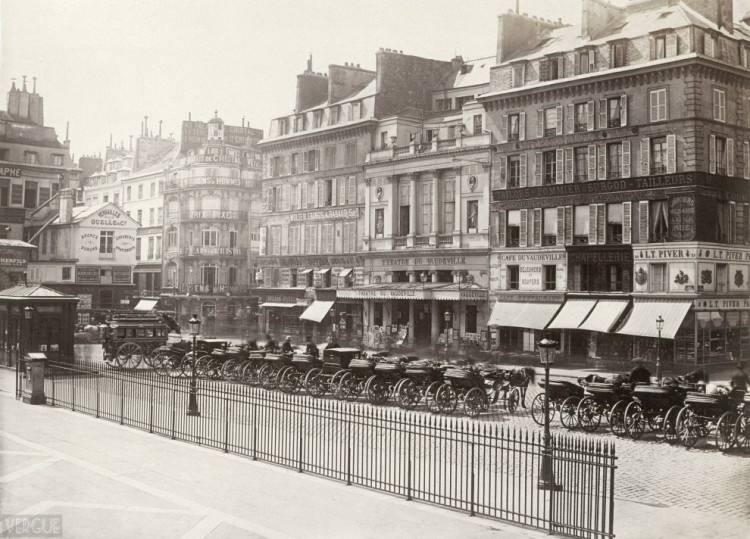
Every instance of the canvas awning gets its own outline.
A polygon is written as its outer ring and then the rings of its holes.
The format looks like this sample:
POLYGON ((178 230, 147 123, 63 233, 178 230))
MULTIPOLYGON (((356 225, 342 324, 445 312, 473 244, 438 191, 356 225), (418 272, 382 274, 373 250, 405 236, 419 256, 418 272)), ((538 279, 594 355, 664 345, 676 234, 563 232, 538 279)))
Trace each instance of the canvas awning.
POLYGON ((303 320, 307 320, 320 323, 332 307, 335 301, 313 301, 313 303, 298 317, 303 320))
POLYGON ((548 327, 550 329, 577 329, 586 318, 595 306, 597 302, 593 299, 568 299, 548 327))
POLYGON ((546 328, 549 323, 561 307, 561 303, 526 303, 513 321, 512 326, 517 327, 542 330, 546 328))
POLYGON ((311 273, 314 270, 310 269, 306 269, 299 271, 298 275, 303 275, 311 273))
POLYGON ((494 306, 489 320, 487 326, 494 326, 516 327, 534 329, 544 329, 560 308, 561 304, 557 303, 519 303, 497 302, 494 306))
POLYGON ((673 339, 682 322, 693 303, 691 300, 648 299, 641 300, 635 299, 630 315, 617 333, 631 335, 656 338, 660 335, 655 321, 660 315, 664 321, 661 337, 668 339, 673 339))
POLYGON ((326 269, 321 269, 315 272, 318 273, 316 274, 323 275, 329 272, 330 270, 330 268, 324 268, 326 269))
POLYGON ((146 299, 141 299, 138 303, 134 308, 135 311, 150 311, 155 308, 156 304, 157 304, 158 300, 146 299))
POLYGON ((259 307, 264 308, 272 307, 273 308, 287 308, 296 307, 299 305, 296 303, 292 303, 272 302, 267 302, 260 304, 259 307))
POLYGON ((625 311, 629 303, 629 300, 599 300, 589 316, 579 327, 578 329, 601 332, 610 332, 613 327, 625 311))
POLYGON ((353 268, 347 268, 345 269, 341 269, 343 270, 339 273, 339 277, 345 277, 349 275, 353 270, 353 268))

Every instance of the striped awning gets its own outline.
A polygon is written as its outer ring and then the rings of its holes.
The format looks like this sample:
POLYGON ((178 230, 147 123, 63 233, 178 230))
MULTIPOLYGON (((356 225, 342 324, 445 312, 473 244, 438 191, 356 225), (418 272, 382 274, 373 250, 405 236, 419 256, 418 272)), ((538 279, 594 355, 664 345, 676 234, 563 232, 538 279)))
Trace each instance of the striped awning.
POLYGON ((494 306, 489 320, 487 326, 493 326, 516 327, 534 329, 544 329, 560 308, 561 303, 519 303, 497 302, 494 306))
POLYGON ((313 303, 298 317, 303 320, 307 320, 320 323, 330 310, 335 302, 333 301, 313 301, 313 303))
POLYGON ((617 333, 622 334, 656 338, 660 337, 655 320, 661 316, 665 320, 660 336, 669 340, 674 338, 687 313, 693 304, 692 300, 645 299, 641 300, 635 298, 632 310, 627 319, 617 333))
POLYGON ((512 325, 511 323, 518 313, 523 304, 502 302, 496 302, 492 309, 490 317, 487 323, 488 326, 502 326, 507 327, 512 325))
POLYGON ((550 329, 577 329, 580 325, 589 315, 596 305, 597 301, 593 299, 568 299, 548 327, 550 329))
POLYGON ((600 299, 597 303, 593 310, 586 320, 579 326, 579 329, 600 332, 610 332, 627 308, 629 303, 629 300, 608 300, 600 299))
POLYGON ((269 302, 260 303, 259 307, 264 308, 269 308, 267 307, 276 308, 290 308, 300 306, 296 303, 269 302))

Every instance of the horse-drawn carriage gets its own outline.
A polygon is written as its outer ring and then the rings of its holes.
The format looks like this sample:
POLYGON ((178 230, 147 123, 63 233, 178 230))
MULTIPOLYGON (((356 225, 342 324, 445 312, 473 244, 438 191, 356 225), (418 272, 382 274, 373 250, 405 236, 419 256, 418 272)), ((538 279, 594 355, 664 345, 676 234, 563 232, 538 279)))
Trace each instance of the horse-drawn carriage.
MULTIPOLYGON (((577 414, 577 407, 584 395, 584 388, 579 384, 564 380, 550 380, 546 392, 538 393, 531 403, 531 414, 533 421, 540 425, 544 425, 545 408, 549 408, 549 414, 550 422, 554 417, 559 412, 560 421, 566 428, 571 429, 578 425, 577 414)), ((539 386, 545 390, 545 381, 540 381, 539 386)))
POLYGON ((149 366, 153 366, 153 359, 158 353, 161 347, 167 344, 170 332, 180 332, 180 327, 171 316, 164 313, 148 314, 135 312, 123 314, 115 314, 101 326, 102 332, 103 360, 120 368, 137 368, 143 360, 149 366))
POLYGON ((744 394, 737 392, 729 392, 710 394, 699 392, 688 392, 684 402, 684 406, 677 416, 675 427, 679 443, 687 448, 693 447, 700 438, 706 437, 714 430, 716 445, 721 451, 729 451, 737 440, 737 431, 738 411, 742 408, 744 394))

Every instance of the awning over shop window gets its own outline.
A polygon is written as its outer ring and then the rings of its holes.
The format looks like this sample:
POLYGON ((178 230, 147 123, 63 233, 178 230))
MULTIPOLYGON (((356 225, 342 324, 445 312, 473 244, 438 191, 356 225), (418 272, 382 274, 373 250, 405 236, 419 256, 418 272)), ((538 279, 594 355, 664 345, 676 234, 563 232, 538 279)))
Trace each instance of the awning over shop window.
POLYGON ((287 308, 296 307, 299 305, 295 303, 268 302, 266 302, 261 304, 260 303, 259 307, 264 308, 269 308, 267 307, 276 308, 287 308))
POLYGON ((599 300, 589 316, 579 327, 578 329, 601 332, 610 332, 615 324, 627 308, 629 302, 626 300, 599 300))
POLYGON ((305 269, 300 271, 299 270, 299 275, 305 275, 310 273, 314 270, 310 269, 305 269))
POLYGON ((570 299, 565 302, 562 308, 552 322, 548 326, 549 329, 577 329, 586 318, 595 306, 597 302, 592 299, 570 299))
POLYGON ((339 277, 345 277, 349 275, 353 270, 352 268, 345 268, 347 269, 343 269, 339 274, 339 277))
POLYGON ((659 334, 656 324, 656 320, 660 315, 665 322, 660 336, 667 339, 673 339, 692 304, 692 300, 676 300, 658 299, 640 300, 636 299, 629 316, 617 333, 638 336, 657 338, 659 334))
POLYGON ((135 311, 150 311, 155 308, 156 304, 157 304, 158 300, 141 299, 138 303, 134 308, 135 311))
POLYGON ((324 268, 326 269, 321 269, 315 272, 318 273, 316 274, 323 275, 329 272, 330 270, 330 268, 324 268))
POLYGON ((534 329, 544 329, 560 308, 561 304, 555 303, 515 303, 497 302, 494 307, 487 325, 492 326, 516 327, 534 329))
POLYGON ((298 317, 303 320, 307 320, 320 323, 332 307, 334 303, 333 301, 315 301, 298 317))
POLYGON ((516 327, 534 329, 545 329, 562 305, 558 303, 526 303, 513 321, 512 327, 516 327))

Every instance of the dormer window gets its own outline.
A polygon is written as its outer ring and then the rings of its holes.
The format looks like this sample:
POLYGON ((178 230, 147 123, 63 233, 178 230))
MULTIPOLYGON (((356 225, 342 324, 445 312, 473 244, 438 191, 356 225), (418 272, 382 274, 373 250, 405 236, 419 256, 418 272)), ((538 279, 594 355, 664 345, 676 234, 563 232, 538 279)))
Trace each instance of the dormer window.
POLYGON ((715 36, 709 33, 705 33, 703 37, 703 51, 706 56, 712 57, 716 57, 717 41, 715 36))
POLYGON ((329 125, 334 125, 338 123, 339 121, 339 108, 338 106, 334 106, 329 109, 329 117, 328 121, 329 125))
POLYGON ((313 114, 313 128, 317 128, 321 127, 322 124, 323 112, 322 110, 316 110, 313 114))
POLYGON ((517 88, 523 86, 525 81, 525 63, 519 63, 512 66, 512 87, 517 88))
POLYGON ((617 68, 625 66, 626 62, 625 60, 626 46, 626 42, 620 41, 621 42, 616 42, 611 45, 611 68, 617 68))
POLYGON ((278 135, 280 136, 284 135, 288 133, 288 126, 287 119, 285 118, 281 118, 277 120, 278 124, 278 135))
POLYGON ((654 38, 654 54, 653 59, 661 59, 666 58, 666 36, 662 35, 663 36, 658 36, 654 38))
POLYGON ((295 116, 294 131, 295 132, 300 132, 305 130, 305 115, 295 116))
POLYGON ((595 71, 595 51, 592 49, 586 49, 582 50, 575 51, 574 62, 575 75, 586 74, 595 71))
POLYGON ((540 60, 539 73, 540 81, 556 80, 564 77, 564 56, 554 56, 546 58, 540 60))

